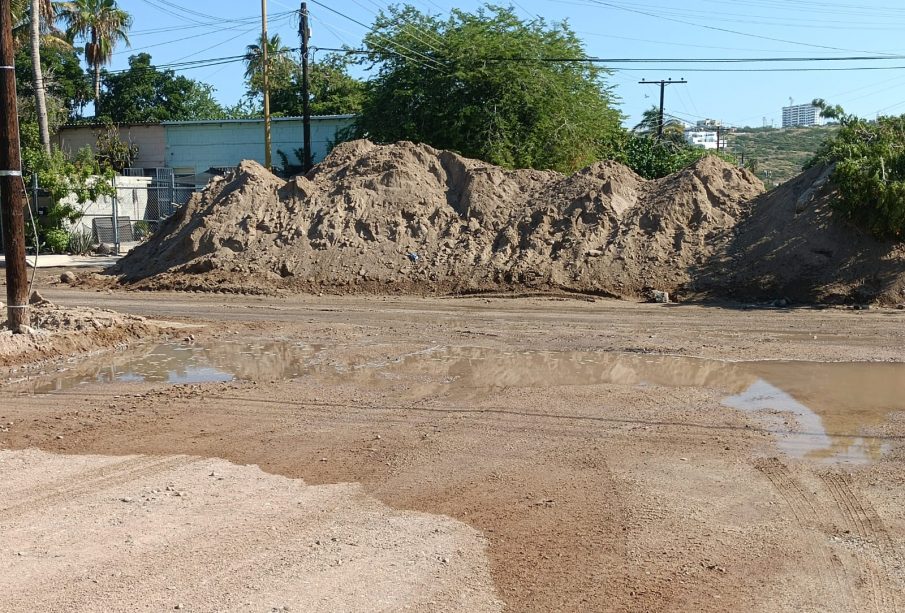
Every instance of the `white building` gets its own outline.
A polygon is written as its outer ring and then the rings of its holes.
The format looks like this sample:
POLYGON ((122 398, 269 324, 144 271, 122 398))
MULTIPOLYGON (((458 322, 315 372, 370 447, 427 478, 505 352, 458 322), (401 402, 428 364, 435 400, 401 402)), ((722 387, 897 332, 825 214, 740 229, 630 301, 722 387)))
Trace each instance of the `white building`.
POLYGON ((812 104, 804 104, 787 106, 782 108, 782 128, 816 126, 824 124, 824 119, 820 115, 820 109, 812 104))
POLYGON ((689 144, 706 149, 718 149, 718 132, 709 130, 692 129, 685 132, 685 139, 689 144))

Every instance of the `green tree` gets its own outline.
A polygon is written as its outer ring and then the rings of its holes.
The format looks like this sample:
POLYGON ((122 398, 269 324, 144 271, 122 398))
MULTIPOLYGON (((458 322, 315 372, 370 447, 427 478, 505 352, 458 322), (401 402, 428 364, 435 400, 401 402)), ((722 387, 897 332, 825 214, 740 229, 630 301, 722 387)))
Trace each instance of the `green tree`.
MULTIPOLYGON (((357 114, 361 109, 364 96, 364 83, 348 74, 349 59, 340 54, 330 54, 319 62, 311 62, 309 66, 309 81, 310 107, 312 115, 357 114)), ((270 78, 270 104, 273 113, 289 116, 299 116, 303 114, 303 100, 301 94, 301 66, 294 63, 288 81, 270 78)))
POLYGON ((59 4, 59 16, 66 25, 66 33, 69 40, 85 39, 84 52, 86 61, 93 74, 95 116, 101 116, 100 100, 101 67, 110 62, 116 45, 121 42, 129 44, 127 32, 132 23, 132 18, 128 13, 117 6, 116 0, 75 0, 59 4))
MULTIPOLYGON (((79 57, 73 49, 53 45, 42 47, 40 57, 48 109, 61 104, 66 112, 63 119, 77 119, 81 114, 83 108, 91 98, 91 90, 90 83, 81 67, 79 57)), ((31 46, 22 46, 16 50, 15 60, 17 84, 19 93, 33 96, 31 46)), ((50 133, 54 132, 54 118, 49 119, 50 133)))
POLYGON ((130 57, 128 70, 117 73, 102 72, 101 108, 107 109, 103 116, 117 123, 202 119, 213 119, 225 117, 225 112, 213 97, 213 86, 182 76, 178 76, 171 70, 159 70, 153 66, 150 54, 140 53, 130 57))
MULTIPOLYGON (((282 44, 279 34, 274 34, 267 42, 267 63, 269 72, 268 77, 270 83, 287 83, 291 81, 294 69, 293 63, 289 55, 289 48, 282 44)), ((250 96, 263 96, 263 70, 264 64, 262 39, 260 35, 256 42, 247 46, 244 61, 246 66, 245 77, 248 83, 250 96)))
POLYGON ((570 172, 614 153, 614 146, 622 131, 611 88, 606 82, 608 71, 592 63, 567 61, 551 62, 544 58, 577 59, 586 56, 582 43, 565 23, 549 25, 541 19, 523 23, 510 9, 489 5, 472 14, 455 8, 447 20, 425 15, 409 5, 379 14, 364 42, 369 53, 360 63, 377 65, 377 73, 368 83, 357 125, 359 134, 384 143, 403 139, 419 141, 508 167, 550 168, 570 172))
MULTIPOLYGON (((660 116, 659 109, 655 106, 653 106, 643 112, 641 121, 634 128, 635 132, 643 135, 652 136, 656 136, 659 130, 660 124, 660 116)), ((662 138, 669 141, 679 144, 684 143, 684 125, 679 121, 673 118, 667 119, 664 118, 662 129, 662 138)))
POLYGON ((56 10, 51 0, 13 0, 10 7, 14 22, 14 45, 24 47, 23 40, 27 36, 30 43, 30 55, 32 62, 31 80, 41 143, 45 153, 50 154, 50 135, 45 86, 41 58, 41 47, 45 38, 50 38, 59 33, 55 28, 56 10))
POLYGON ((832 179, 839 192, 834 204, 836 210, 849 220, 880 238, 902 240, 905 236, 905 128, 905 115, 895 117, 881 116, 874 122, 846 113, 840 106, 830 106, 822 100, 815 100, 814 104, 822 109, 822 116, 840 121, 841 127, 834 137, 826 141, 806 167, 818 164, 835 164, 832 179))

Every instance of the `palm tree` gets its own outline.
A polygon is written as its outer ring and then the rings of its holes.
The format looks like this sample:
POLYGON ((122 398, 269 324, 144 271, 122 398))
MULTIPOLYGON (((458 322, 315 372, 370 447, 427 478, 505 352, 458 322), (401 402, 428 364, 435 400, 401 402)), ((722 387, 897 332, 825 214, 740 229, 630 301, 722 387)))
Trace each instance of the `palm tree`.
POLYGON ((84 51, 87 64, 93 71, 95 116, 100 115, 100 68, 111 61, 114 48, 120 41, 129 44, 127 32, 132 23, 132 17, 125 11, 118 7, 115 0, 74 0, 60 4, 60 17, 66 25, 66 33, 70 40, 81 38, 86 40, 84 51))
POLYGON ((23 44, 27 33, 31 46, 31 54, 33 73, 33 85, 40 138, 44 151, 50 154, 50 140, 45 87, 40 55, 40 47, 43 39, 51 40, 57 43, 61 42, 58 36, 59 32, 55 29, 56 11, 52 0, 13 0, 11 8, 14 25, 14 38, 17 45, 23 44))
MULTIPOLYGON (((271 82, 278 82, 289 77, 293 68, 293 63, 289 56, 290 49, 282 44, 279 34, 275 34, 267 41, 267 55, 268 69, 271 82)), ((249 89, 254 92, 262 93, 263 85, 263 59, 262 38, 260 34, 256 43, 247 46, 244 61, 246 66, 245 77, 249 83, 249 89)))
MULTIPOLYGON (((655 106, 653 106, 642 113, 642 119, 634 128, 635 132, 649 136, 656 135, 660 132, 660 118, 659 109, 655 106)), ((671 141, 679 143, 684 141, 684 127, 681 122, 673 118, 664 120, 662 127, 662 138, 671 141)))

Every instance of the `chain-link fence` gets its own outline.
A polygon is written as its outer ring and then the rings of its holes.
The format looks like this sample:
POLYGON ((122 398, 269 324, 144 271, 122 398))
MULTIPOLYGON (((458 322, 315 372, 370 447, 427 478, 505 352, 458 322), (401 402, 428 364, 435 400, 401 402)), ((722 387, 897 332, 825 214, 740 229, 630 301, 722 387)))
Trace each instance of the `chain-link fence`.
MULTIPOLYGON (((118 253, 128 249, 157 231, 162 221, 173 214, 178 208, 186 204, 193 193, 201 189, 196 176, 177 177, 171 168, 127 168, 113 179, 115 195, 101 197, 94 201, 82 203, 71 197, 62 203, 72 205, 82 215, 66 229, 68 236, 44 232, 38 248, 42 253, 66 250, 71 251, 83 251, 99 245, 102 250, 118 253), (68 238, 69 245, 61 244, 68 238)), ((41 228, 55 227, 54 211, 49 194, 39 186, 36 177, 29 189, 29 196, 36 223, 41 228)), ((34 254, 35 246, 30 244, 30 251, 34 254)), ((33 244, 34 238, 28 237, 29 242, 33 244)))

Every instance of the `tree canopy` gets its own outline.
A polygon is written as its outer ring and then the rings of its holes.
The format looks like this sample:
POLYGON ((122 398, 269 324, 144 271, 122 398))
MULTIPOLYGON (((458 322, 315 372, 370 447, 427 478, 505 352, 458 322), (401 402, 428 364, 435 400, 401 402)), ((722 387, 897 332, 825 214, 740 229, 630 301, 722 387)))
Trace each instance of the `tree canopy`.
POLYGON ((178 76, 171 70, 159 70, 153 66, 150 54, 140 53, 129 58, 129 69, 120 73, 102 72, 102 84, 101 105, 105 116, 117 123, 223 118, 226 113, 213 97, 213 86, 182 76, 178 76))
POLYGON ((835 164, 832 179, 838 190, 838 196, 834 204, 837 211, 851 221, 879 238, 903 240, 905 234, 905 116, 883 116, 871 121, 846 113, 839 105, 833 106, 818 98, 813 103, 821 109, 823 117, 838 120, 841 126, 838 132, 824 143, 806 167, 824 163, 835 164))
POLYGON ((415 140, 508 167, 551 168, 569 172, 610 154, 620 130, 621 115, 614 107, 615 97, 606 81, 607 70, 588 62, 545 61, 550 58, 577 59, 585 56, 583 45, 566 23, 548 24, 542 19, 524 23, 509 9, 490 5, 472 13, 454 8, 446 20, 421 13, 410 5, 380 13, 364 42, 369 54, 359 62, 376 64, 377 73, 366 85, 362 109, 357 125, 359 134, 378 141, 415 140))
MULTIPOLYGON (((118 43, 123 42, 129 45, 128 31, 132 23, 131 15, 118 7, 116 0, 73 0, 68 2, 60 2, 58 11, 59 17, 66 26, 66 35, 70 41, 81 39, 85 40, 84 51, 86 62, 93 72, 95 105, 100 104, 100 69, 112 60, 114 50, 118 43)), ((100 114, 97 108, 95 114, 100 114)))

